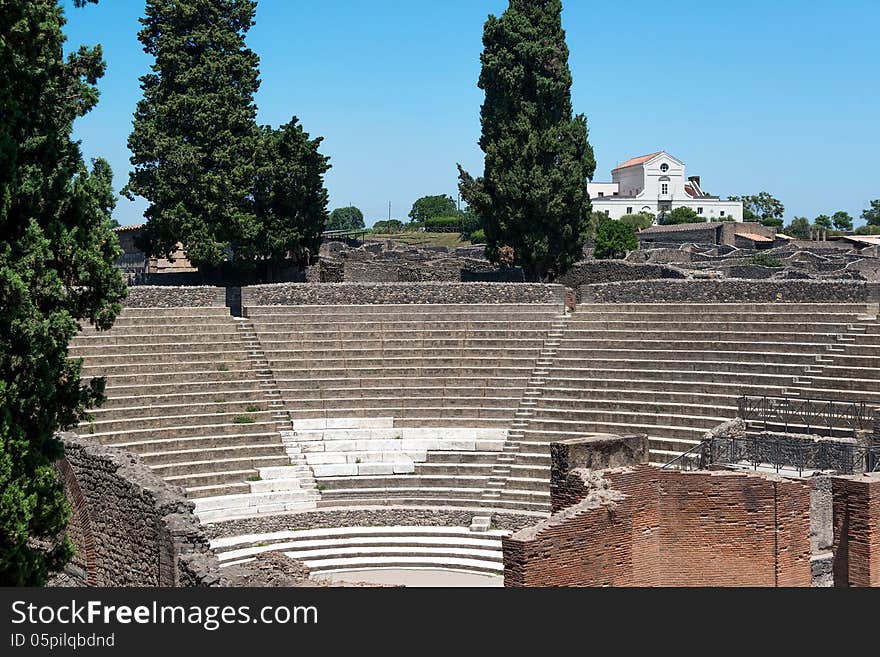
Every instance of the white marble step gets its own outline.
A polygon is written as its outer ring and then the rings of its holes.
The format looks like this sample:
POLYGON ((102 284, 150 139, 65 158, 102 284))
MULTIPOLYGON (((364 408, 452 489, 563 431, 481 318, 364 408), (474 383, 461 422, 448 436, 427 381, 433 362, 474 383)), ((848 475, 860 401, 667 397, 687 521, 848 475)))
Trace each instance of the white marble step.
POLYGON ((467 550, 471 555, 493 560, 501 558, 501 541, 452 537, 380 537, 371 538, 349 538, 342 542, 336 539, 291 541, 232 550, 218 555, 222 562, 238 560, 243 558, 252 557, 267 551, 277 552, 282 551, 303 561, 334 556, 357 556, 371 554, 385 555, 396 554, 442 554, 458 555, 467 550))
MULTIPOLYGON (((473 558, 451 556, 447 557, 435 557, 427 556, 384 556, 337 558, 306 560, 306 565, 314 572, 333 572, 337 570, 389 568, 404 566, 424 568, 455 569, 489 571, 503 573, 504 569, 503 563, 473 558)), ((296 558, 296 554, 291 554, 291 558, 296 558)))
MULTIPOLYGON (((261 542, 275 542, 299 538, 305 540, 314 539, 383 536, 460 536, 464 538, 473 536, 473 532, 469 528, 463 527, 431 526, 402 526, 380 527, 367 526, 359 527, 324 528, 305 530, 291 530, 260 534, 249 534, 237 536, 217 538, 211 541, 211 547, 220 549, 238 545, 261 542)), ((491 530, 480 534, 480 537, 491 536, 498 539, 509 534, 508 530, 491 530)))

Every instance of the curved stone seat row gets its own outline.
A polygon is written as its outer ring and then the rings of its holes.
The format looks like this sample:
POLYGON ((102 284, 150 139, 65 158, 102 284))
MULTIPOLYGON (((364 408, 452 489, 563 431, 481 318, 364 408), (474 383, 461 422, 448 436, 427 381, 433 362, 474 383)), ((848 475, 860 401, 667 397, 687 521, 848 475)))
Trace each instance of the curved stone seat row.
POLYGON ((390 568, 433 568, 470 571, 501 575, 504 571, 501 538, 510 532, 495 530, 475 534, 467 528, 447 527, 402 527, 356 527, 277 532, 213 539, 211 546, 224 566, 248 562, 263 552, 282 552, 305 563, 313 573, 390 568))
POLYGON ((250 495, 261 468, 291 465, 280 431, 290 429, 289 419, 267 396, 265 383, 240 336, 240 330, 226 308, 126 309, 109 332, 100 332, 87 325, 71 342, 68 357, 83 359, 83 377, 105 376, 107 402, 78 427, 78 431, 99 438, 103 443, 139 454, 144 462, 167 481, 185 488, 191 498, 250 495))
MULTIPOLYGON (((837 354, 846 354, 847 344, 873 335, 870 308, 864 304, 582 304, 574 312, 541 384, 530 400, 529 416, 515 423, 510 438, 517 443, 516 461, 526 456, 549 463, 549 442, 600 433, 645 433, 649 435, 652 461, 663 464, 701 442, 707 430, 737 415, 737 399, 743 395, 780 395, 792 389, 793 383, 821 370, 827 387, 855 391, 870 371, 877 371, 871 358, 844 357, 830 364, 837 354)), ((872 356, 869 346, 857 356, 872 356)))
POLYGON ((320 504, 395 504, 480 507, 522 398, 539 366, 550 335, 562 325, 561 307, 555 305, 465 305, 298 307, 260 307, 244 309, 294 424, 297 439, 315 475, 322 498, 320 504), (312 422, 325 422, 324 429, 314 429, 312 422))

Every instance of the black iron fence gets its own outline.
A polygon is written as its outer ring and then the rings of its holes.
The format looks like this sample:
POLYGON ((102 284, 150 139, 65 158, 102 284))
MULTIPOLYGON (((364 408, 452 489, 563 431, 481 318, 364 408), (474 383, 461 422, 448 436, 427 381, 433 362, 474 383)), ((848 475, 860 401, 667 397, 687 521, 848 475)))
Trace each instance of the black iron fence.
POLYGON ((827 435, 848 433, 854 437, 858 431, 868 429, 874 419, 868 415, 868 406, 865 402, 828 400, 791 397, 745 396, 738 399, 739 417, 746 421, 761 424, 765 430, 781 430, 786 433, 797 433, 827 435))
POLYGON ((747 466, 757 469, 771 469, 777 471, 797 471, 800 476, 806 471, 831 471, 841 474, 856 474, 868 472, 880 472, 880 446, 862 446, 851 443, 828 440, 791 439, 762 436, 718 437, 709 439, 667 464, 665 469, 692 470, 705 469, 714 464, 747 466))

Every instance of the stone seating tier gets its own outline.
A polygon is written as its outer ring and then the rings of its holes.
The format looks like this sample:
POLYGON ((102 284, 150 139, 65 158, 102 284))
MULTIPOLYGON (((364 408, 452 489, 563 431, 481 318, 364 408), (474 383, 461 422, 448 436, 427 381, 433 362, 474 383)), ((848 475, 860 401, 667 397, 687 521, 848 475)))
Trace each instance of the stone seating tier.
POLYGON ((278 551, 303 562, 314 573, 325 573, 349 570, 372 570, 386 568, 435 568, 470 571, 501 575, 503 571, 501 540, 508 532, 501 530, 491 530, 477 534, 464 527, 401 527, 356 527, 276 532, 214 539, 211 543, 223 566, 249 562, 258 554, 268 551, 278 551))

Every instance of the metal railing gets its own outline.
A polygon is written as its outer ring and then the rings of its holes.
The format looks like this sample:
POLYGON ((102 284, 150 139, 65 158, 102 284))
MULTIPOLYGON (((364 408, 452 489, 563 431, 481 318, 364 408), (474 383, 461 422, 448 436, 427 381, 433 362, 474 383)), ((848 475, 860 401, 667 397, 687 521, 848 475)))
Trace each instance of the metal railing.
POLYGON ((805 471, 832 471, 841 474, 858 474, 868 472, 880 472, 880 445, 870 447, 830 440, 806 440, 751 436, 741 437, 717 437, 709 439, 665 465, 663 469, 695 470, 704 469, 713 464, 726 465, 747 465, 754 469, 772 469, 778 473, 784 470, 796 470, 801 477, 805 471))
POLYGON ((848 431, 854 437, 859 430, 867 430, 872 420, 868 413, 867 402, 851 401, 841 401, 791 397, 745 396, 738 399, 738 415, 742 420, 761 423, 765 430, 771 430, 771 424, 775 428, 781 426, 784 433, 800 433, 821 435, 819 431, 826 431, 828 436, 837 432, 848 431))
POLYGON ((705 462, 706 448, 710 440, 702 442, 688 451, 682 454, 663 466, 663 469, 675 469, 685 471, 692 471, 704 469, 708 463, 705 462))

